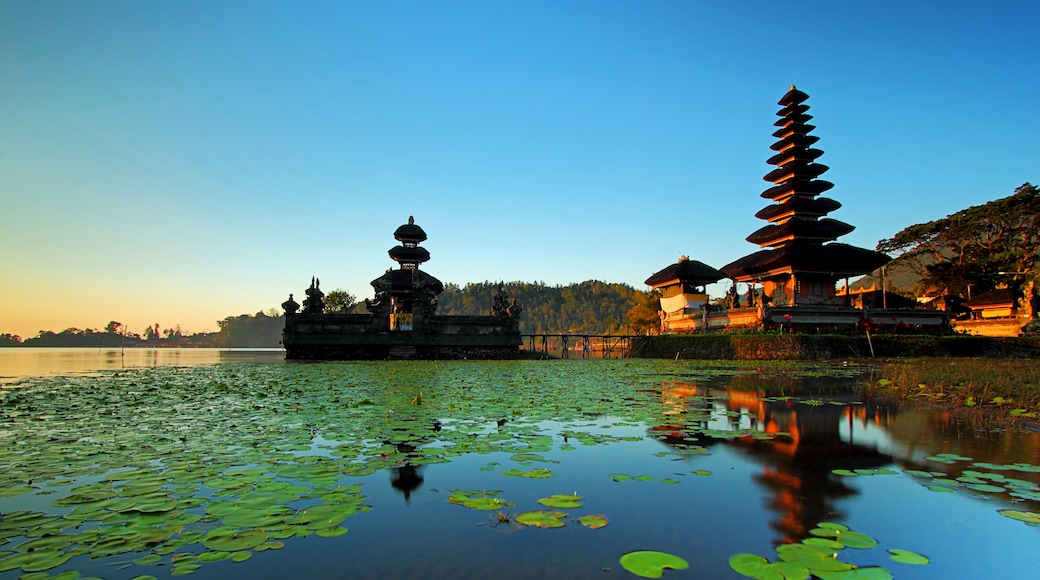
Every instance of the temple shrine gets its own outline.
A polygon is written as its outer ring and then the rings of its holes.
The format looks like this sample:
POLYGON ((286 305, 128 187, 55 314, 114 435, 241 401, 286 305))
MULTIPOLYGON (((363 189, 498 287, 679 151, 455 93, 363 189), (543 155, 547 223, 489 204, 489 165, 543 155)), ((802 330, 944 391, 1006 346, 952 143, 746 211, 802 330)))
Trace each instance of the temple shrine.
POLYGON ((390 258, 399 265, 371 282, 375 292, 374 299, 364 301, 368 314, 325 313, 323 303, 324 294, 320 289, 320 280, 313 277, 301 310, 291 295, 283 305, 286 320, 282 341, 288 359, 359 360, 411 359, 516 358, 521 342, 519 320, 522 308, 499 291, 490 315, 450 316, 436 314, 437 296, 445 290, 441 281, 419 268, 430 259, 429 251, 419 245, 428 238, 425 232, 410 216, 407 223, 397 228, 393 236, 400 244, 388 250, 390 258))
POLYGON ((721 274, 734 282, 721 307, 712 308, 705 304, 700 314, 669 309, 674 301, 660 271, 645 282, 649 285, 662 288, 662 332, 717 330, 741 326, 776 327, 826 328, 884 324, 936 328, 948 323, 944 313, 914 309, 881 308, 877 309, 856 308, 847 296, 836 293, 836 282, 844 277, 847 288, 849 278, 870 273, 886 264, 892 258, 882 253, 837 242, 838 238, 854 230, 854 226, 826 216, 841 207, 841 203, 821 195, 835 185, 819 178, 830 168, 816 161, 824 152, 814 147, 819 138, 810 134, 815 128, 808 113, 807 94, 793 87, 780 99, 773 154, 766 163, 776 167, 763 177, 773 184, 760 195, 772 202, 755 215, 769 223, 745 238, 762 248, 721 268, 721 274), (745 301, 740 304, 736 283, 746 284, 745 301))

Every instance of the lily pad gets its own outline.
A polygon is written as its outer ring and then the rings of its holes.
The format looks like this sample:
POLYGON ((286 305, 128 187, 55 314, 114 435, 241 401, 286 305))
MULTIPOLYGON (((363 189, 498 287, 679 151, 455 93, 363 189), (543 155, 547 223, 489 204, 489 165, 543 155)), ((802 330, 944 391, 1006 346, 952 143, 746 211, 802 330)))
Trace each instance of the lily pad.
POLYGON ((607 518, 601 514, 594 514, 592 515, 588 515, 578 518, 578 522, 584 526, 593 529, 598 529, 604 527, 608 524, 607 518))
POLYGON ((759 555, 744 553, 731 556, 728 561, 730 568, 743 576, 754 578, 761 578, 766 574, 769 569, 769 560, 759 555))
POLYGON ((928 564, 930 559, 922 555, 907 550, 899 549, 890 549, 887 551, 891 553, 890 559, 894 561, 906 564, 919 565, 928 564))
POLYGON ((633 551, 625 554, 618 560, 622 567, 632 573, 645 578, 661 578, 664 569, 684 570, 689 567, 688 562, 677 556, 659 551, 633 551))
POLYGON ((566 523, 561 519, 567 517, 565 512, 550 510, 536 510, 532 511, 522 512, 514 516, 514 520, 518 523, 528 526, 532 526, 542 528, 556 528, 563 527, 566 523))
POLYGON ((1004 509, 997 512, 1006 517, 1027 523, 1031 525, 1036 525, 1040 524, 1040 513, 1008 509, 1004 509))
POLYGON ((557 494, 544 498, 538 499, 537 502, 548 507, 560 509, 570 509, 582 507, 582 497, 575 494, 557 494))
POLYGON ((263 530, 239 530, 231 528, 218 528, 208 533, 202 544, 210 551, 225 551, 232 552, 242 550, 251 549, 267 541, 268 537, 263 530))

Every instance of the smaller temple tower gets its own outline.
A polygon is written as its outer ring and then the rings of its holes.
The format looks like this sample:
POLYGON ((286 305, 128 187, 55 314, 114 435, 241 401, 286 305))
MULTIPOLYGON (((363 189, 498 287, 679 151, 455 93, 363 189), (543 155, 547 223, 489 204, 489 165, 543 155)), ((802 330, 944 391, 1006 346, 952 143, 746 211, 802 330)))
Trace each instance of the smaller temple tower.
POLYGON ((853 226, 825 216, 842 206, 836 201, 819 195, 833 187, 832 183, 818 178, 830 168, 815 161, 824 153, 812 147, 820 138, 810 135, 815 126, 809 124, 808 95, 792 86, 778 103, 782 107, 777 114, 780 118, 774 125, 780 128, 772 134, 779 140, 770 147, 777 152, 766 162, 777 167, 763 177, 774 184, 760 195, 774 202, 757 213, 757 217, 770 223, 745 238, 764 249, 737 260, 720 269, 735 282, 764 285, 764 299, 774 306, 798 306, 847 307, 845 297, 834 294, 837 279, 867 274, 890 261, 890 257, 882 253, 835 242, 837 238, 852 231, 853 226))
POLYGON ((675 332, 693 329, 696 323, 692 318, 702 316, 708 302, 708 296, 705 290, 705 286, 716 282, 725 277, 724 273, 708 265, 696 260, 691 260, 686 256, 682 256, 677 263, 672 264, 657 272, 645 280, 645 284, 661 291, 662 325, 662 332, 675 332))
POLYGON ((375 301, 366 301, 370 312, 377 315, 375 319, 380 327, 378 331, 410 331, 418 329, 428 329, 430 320, 436 311, 437 297, 444 289, 443 284, 435 277, 419 269, 420 265, 430 259, 429 251, 419 245, 428 238, 425 231, 415 223, 413 217, 409 216, 408 223, 398 227, 394 233, 394 238, 402 243, 388 250, 389 257, 400 265, 399 270, 390 270, 370 283, 375 291, 375 301))

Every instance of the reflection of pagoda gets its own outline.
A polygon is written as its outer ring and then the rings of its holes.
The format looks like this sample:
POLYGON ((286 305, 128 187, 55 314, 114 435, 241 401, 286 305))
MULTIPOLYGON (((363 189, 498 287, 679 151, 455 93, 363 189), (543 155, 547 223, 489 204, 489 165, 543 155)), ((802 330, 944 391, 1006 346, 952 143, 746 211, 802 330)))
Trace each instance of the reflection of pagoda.
POLYGON ((519 319, 521 309, 514 300, 510 305, 502 292, 495 298, 495 307, 489 316, 445 316, 436 314, 437 296, 445 289, 439 280, 418 268, 431 258, 429 252, 419 244, 427 239, 426 232, 409 217, 408 223, 397 228, 393 236, 401 243, 389 250, 389 256, 400 265, 371 282, 375 292, 375 300, 364 300, 369 314, 325 313, 323 305, 324 294, 318 289, 317 278, 312 280, 302 312, 292 298, 285 302, 286 319, 282 342, 289 359, 368 359, 407 358, 458 359, 465 358, 512 358, 518 355, 520 342, 519 319))
POLYGON ((837 238, 852 231, 854 226, 824 216, 842 206, 836 201, 819 195, 833 187, 833 183, 817 178, 828 170, 828 166, 814 162, 824 152, 811 147, 819 138, 808 134, 816 127, 807 123, 813 116, 808 115, 807 94, 793 87, 778 103, 782 107, 777 114, 782 118, 774 124, 780 127, 773 135, 779 140, 770 147, 776 152, 767 162, 778 167, 763 178, 775 184, 761 195, 775 203, 758 212, 755 216, 771 223, 747 237, 748 241, 757 244, 764 249, 724 266, 721 270, 737 282, 764 284, 764 296, 775 306, 815 305, 846 306, 842 297, 835 296, 835 283, 840 278, 867 274, 891 260, 886 254, 834 242, 837 238))
MULTIPOLYGON (((738 375, 729 379, 724 389, 672 382, 662 388, 662 400, 667 406, 668 424, 653 427, 654 438, 682 450, 719 444, 735 448, 754 459, 762 470, 752 478, 769 493, 765 503, 776 515, 769 525, 779 533, 778 543, 802 541, 820 521, 840 519, 837 501, 857 493, 844 479, 833 474, 832 469, 876 468, 891 464, 892 459, 871 446, 844 439, 840 432, 841 426, 855 411, 866 421, 867 409, 862 406, 855 410, 850 406, 828 405, 813 406, 781 398, 766 397, 765 393, 746 390, 740 385, 752 386, 757 380, 738 375), (786 433, 768 441, 750 436, 721 439, 705 436, 700 432, 709 428, 737 431, 742 416, 751 417, 751 429, 772 434, 786 433), (728 422, 724 427, 716 424, 721 420, 728 422), (704 419, 709 413, 713 419, 704 419)), ((806 391, 819 392, 804 381, 797 381, 806 391)))

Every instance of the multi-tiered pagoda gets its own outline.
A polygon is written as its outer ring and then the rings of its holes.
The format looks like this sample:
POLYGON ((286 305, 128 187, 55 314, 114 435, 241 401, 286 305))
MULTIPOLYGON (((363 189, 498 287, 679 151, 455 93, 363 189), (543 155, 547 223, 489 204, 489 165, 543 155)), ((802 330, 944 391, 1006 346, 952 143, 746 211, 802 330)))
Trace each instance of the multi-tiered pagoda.
POLYGON ((869 273, 892 259, 885 254, 836 242, 837 238, 852 231, 853 226, 825 216, 842 206, 836 200, 819 196, 833 187, 832 183, 818 178, 828 170, 828 166, 815 162, 824 152, 812 147, 820 138, 810 135, 815 126, 808 123, 812 118, 805 103, 809 96, 793 86, 778 103, 782 107, 777 114, 782 118, 774 124, 780 128, 772 135, 779 140, 770 147, 777 152, 767 162, 777 167, 763 178, 774 185, 760 195, 774 202, 757 213, 757 217, 770 223, 745 238, 763 249, 720 268, 726 275, 737 282, 763 286, 764 301, 772 307, 799 306, 846 307, 845 298, 835 294, 836 280, 869 273))
POLYGON ((401 244, 389 249, 389 257, 400 265, 398 270, 391 269, 371 283, 375 291, 374 300, 364 300, 369 313, 325 313, 323 305, 323 293, 319 290, 317 279, 312 280, 302 312, 291 296, 283 305, 286 315, 282 342, 289 359, 367 359, 410 358, 433 359, 490 358, 515 358, 519 353, 520 338, 519 323, 521 309, 515 300, 510 304, 503 292, 495 297, 495 305, 489 315, 436 315, 437 296, 445 289, 440 281, 418 267, 431 258, 428 251, 419 245, 428 238, 425 232, 410 216, 407 223, 397 228, 393 236, 401 244))

